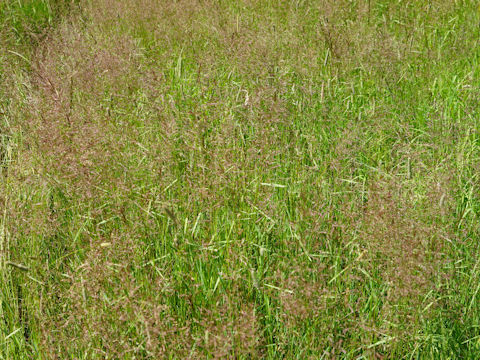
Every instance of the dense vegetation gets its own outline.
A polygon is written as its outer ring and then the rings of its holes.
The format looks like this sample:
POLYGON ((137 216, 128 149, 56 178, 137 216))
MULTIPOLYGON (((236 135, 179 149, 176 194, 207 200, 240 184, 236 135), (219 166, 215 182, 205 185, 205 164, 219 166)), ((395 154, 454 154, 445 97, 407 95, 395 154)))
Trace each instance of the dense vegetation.
POLYGON ((183 359, 188 358, 289 359, 480 359, 480 120, 480 15, 476 1, 374 0, 161 0, 6 0, 0 3, 0 321, 0 359, 183 359))

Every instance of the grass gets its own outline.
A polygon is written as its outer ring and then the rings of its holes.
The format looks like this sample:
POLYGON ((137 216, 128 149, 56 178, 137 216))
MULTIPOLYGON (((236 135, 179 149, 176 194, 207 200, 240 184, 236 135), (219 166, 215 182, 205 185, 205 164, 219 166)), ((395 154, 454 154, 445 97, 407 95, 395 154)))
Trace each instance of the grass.
POLYGON ((6 0, 0 4, 0 210, 0 359, 168 359, 199 358, 278 359, 478 359, 480 354, 479 180, 479 9, 475 1, 276 1, 100 1, 6 0))

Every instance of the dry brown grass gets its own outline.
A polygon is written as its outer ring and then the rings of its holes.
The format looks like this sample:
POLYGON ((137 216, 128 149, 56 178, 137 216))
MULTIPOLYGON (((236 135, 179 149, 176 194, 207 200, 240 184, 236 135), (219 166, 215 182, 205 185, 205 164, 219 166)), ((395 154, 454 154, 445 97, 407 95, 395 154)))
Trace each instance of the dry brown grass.
POLYGON ((90 198, 95 197, 97 192, 94 188, 111 186, 111 164, 116 162, 123 149, 119 142, 122 138, 122 129, 109 124, 107 120, 98 116, 101 109, 99 101, 105 88, 122 82, 122 76, 126 76, 134 66, 131 60, 133 48, 125 38, 111 39, 106 33, 104 38, 89 39, 87 35, 80 36, 74 24, 65 23, 37 51, 34 72, 34 91, 31 97, 30 121, 25 125, 31 134, 28 141, 38 148, 42 156, 40 167, 51 173, 54 168, 58 176, 57 181, 68 185, 68 191, 90 198), (115 134, 107 135, 104 128, 117 129, 115 134), (110 48, 112 39, 116 45, 115 49, 110 48))
POLYGON ((430 190, 425 193, 424 197, 416 197, 416 192, 402 187, 394 181, 383 181, 370 188, 367 202, 363 208, 362 222, 359 228, 367 254, 367 269, 372 269, 372 265, 381 273, 388 286, 384 311, 386 317, 393 323, 405 323, 410 325, 403 328, 402 333, 398 333, 396 329, 384 329, 393 333, 399 339, 407 337, 416 330, 421 318, 428 317, 428 313, 413 313, 410 308, 420 307, 429 291, 435 289, 440 275, 444 256, 444 239, 448 238, 450 229, 447 223, 442 226, 442 214, 452 211, 451 182, 448 178, 441 175, 432 177, 430 190), (422 209, 421 213, 416 209, 422 209))

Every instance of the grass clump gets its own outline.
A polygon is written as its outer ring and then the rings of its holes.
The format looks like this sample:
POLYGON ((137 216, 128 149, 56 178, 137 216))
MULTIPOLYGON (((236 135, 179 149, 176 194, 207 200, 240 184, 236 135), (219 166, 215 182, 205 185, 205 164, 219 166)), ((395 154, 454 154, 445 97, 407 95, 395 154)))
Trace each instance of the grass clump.
POLYGON ((78 1, 78 12, 68 12, 69 2, 7 2, 2 4, 2 73, 1 130, 5 139, 0 196, 0 256, 1 295, 0 354, 3 358, 111 358, 115 359, 214 358, 475 359, 480 355, 478 289, 478 120, 478 12, 475 2, 307 1, 180 1, 176 2, 78 1))
POLYGON ((39 41, 45 34, 48 29, 58 22, 61 17, 76 1, 64 0, 20 0, 14 1, 3 1, 0 5, 0 18, 1 30, 4 36, 3 41, 9 40, 13 44, 31 44, 39 41))

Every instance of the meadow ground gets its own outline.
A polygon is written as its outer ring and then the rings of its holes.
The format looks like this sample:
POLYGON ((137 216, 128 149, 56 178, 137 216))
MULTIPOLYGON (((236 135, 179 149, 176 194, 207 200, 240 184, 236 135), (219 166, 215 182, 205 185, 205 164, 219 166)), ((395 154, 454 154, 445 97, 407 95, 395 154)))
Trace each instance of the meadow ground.
POLYGON ((480 101, 480 14, 476 0, 403 0, 170 0, 3 0, 0 5, 0 359, 480 359, 480 101))

